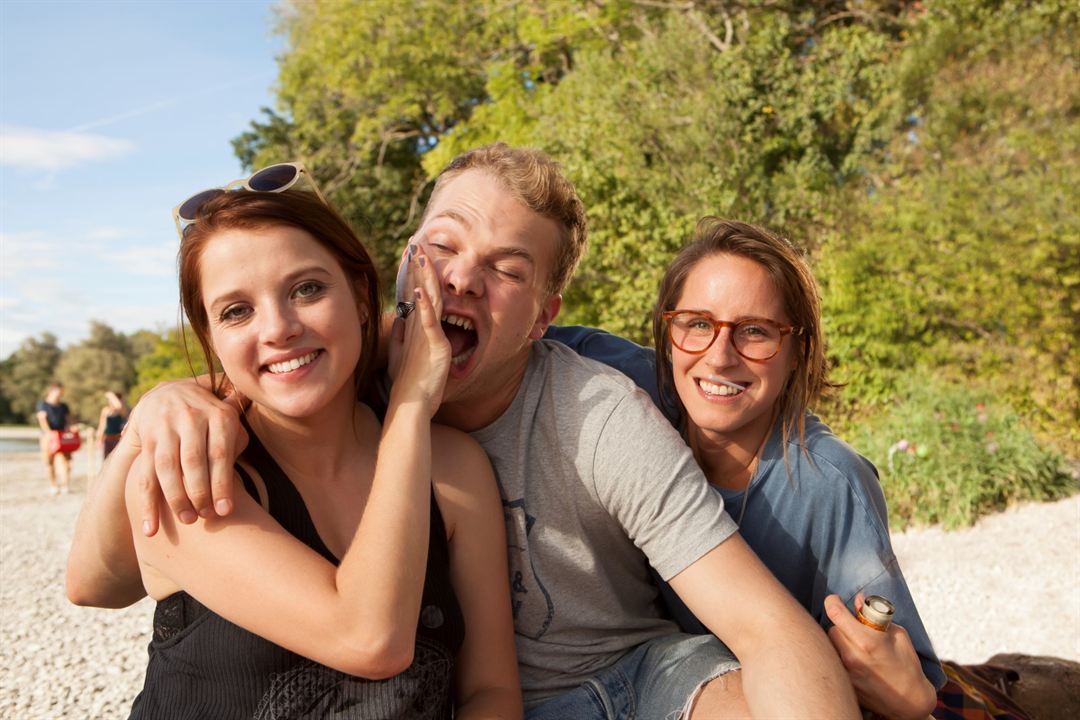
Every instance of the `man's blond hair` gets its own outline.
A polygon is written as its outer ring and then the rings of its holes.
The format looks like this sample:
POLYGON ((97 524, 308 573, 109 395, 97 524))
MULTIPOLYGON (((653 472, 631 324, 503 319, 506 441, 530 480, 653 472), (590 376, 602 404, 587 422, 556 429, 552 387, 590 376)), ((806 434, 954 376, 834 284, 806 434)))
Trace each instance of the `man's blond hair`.
POLYGON ((518 200, 535 212, 556 222, 560 231, 560 244, 547 288, 551 294, 560 293, 569 282, 584 253, 587 242, 587 229, 584 205, 578 196, 573 185, 563 174, 560 166, 540 150, 529 148, 514 148, 502 142, 476 148, 458 156, 438 175, 428 208, 445 183, 468 170, 480 170, 493 176, 518 200))

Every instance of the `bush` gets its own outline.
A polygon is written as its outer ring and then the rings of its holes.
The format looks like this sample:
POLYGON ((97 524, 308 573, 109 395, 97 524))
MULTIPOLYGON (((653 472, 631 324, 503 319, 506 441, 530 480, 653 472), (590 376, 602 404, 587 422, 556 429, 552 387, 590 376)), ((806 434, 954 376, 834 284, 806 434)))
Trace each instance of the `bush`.
POLYGON ((851 437, 852 443, 878 466, 889 507, 890 526, 898 530, 910 524, 942 523, 947 529, 970 525, 982 515, 1024 500, 1049 500, 1063 497, 1076 490, 1076 482, 1068 476, 1062 456, 1040 445, 1008 404, 986 389, 975 389, 936 380, 910 381, 901 394, 904 399, 865 422, 851 437))
POLYGON ((921 369, 960 383, 973 376, 1008 400, 1042 441, 1073 458, 1080 458, 1080 376, 1068 369, 1080 366, 1080 215, 1075 212, 1075 189, 1080 183, 1080 122, 1080 77, 1075 57, 1076 16, 1055 0, 1027 4, 1004 2, 1000 13, 986 3, 947 0, 927 14, 901 64, 907 121, 869 174, 865 189, 855 194, 833 230, 822 235, 815 268, 823 288, 824 314, 836 379, 848 385, 828 415, 847 419, 882 409, 896 397, 905 377, 921 369), (984 16, 990 24, 971 21, 984 16))

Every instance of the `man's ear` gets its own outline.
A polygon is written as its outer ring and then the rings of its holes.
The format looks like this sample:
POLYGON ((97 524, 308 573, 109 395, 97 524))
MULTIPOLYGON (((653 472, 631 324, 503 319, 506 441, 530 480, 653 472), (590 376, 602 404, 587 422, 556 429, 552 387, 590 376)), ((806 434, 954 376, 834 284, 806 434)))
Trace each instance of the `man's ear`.
POLYGON ((528 337, 533 340, 539 340, 544 334, 549 326, 555 319, 561 307, 562 298, 561 294, 555 294, 548 297, 542 306, 540 311, 530 331, 528 337))

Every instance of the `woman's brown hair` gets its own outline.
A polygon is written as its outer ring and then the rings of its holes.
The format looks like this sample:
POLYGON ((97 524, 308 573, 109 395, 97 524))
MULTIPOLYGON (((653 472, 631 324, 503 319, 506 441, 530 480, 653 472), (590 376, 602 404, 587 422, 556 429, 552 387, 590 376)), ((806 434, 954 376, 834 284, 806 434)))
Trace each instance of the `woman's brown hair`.
POLYGON ((789 436, 796 427, 801 443, 805 438, 805 411, 829 388, 824 340, 821 325, 820 293, 815 278, 801 252, 791 243, 763 228, 745 223, 708 216, 699 221, 692 241, 680 251, 668 268, 659 286, 658 297, 652 319, 658 389, 663 400, 677 411, 680 428, 685 429, 687 421, 685 408, 675 389, 670 345, 662 312, 676 310, 689 274, 699 262, 715 255, 733 255, 755 261, 767 271, 781 299, 789 322, 802 329, 801 335, 791 334, 789 340, 798 344, 794 366, 778 398, 777 414, 782 420, 782 438, 785 456, 789 436))
MULTIPOLYGON (((217 376, 209 334, 209 324, 201 292, 200 258, 207 243, 216 233, 231 229, 252 230, 278 226, 288 226, 306 231, 337 260, 346 276, 351 280, 362 320, 362 351, 354 375, 357 398, 367 393, 374 375, 374 363, 378 353, 378 320, 380 316, 380 296, 377 273, 369 253, 346 221, 313 193, 297 190, 287 190, 278 193, 241 191, 227 192, 207 202, 198 212, 194 222, 185 229, 178 256, 181 305, 205 355, 214 392, 220 395, 226 378, 217 376)), ((253 246, 252 253, 260 250, 253 246)))

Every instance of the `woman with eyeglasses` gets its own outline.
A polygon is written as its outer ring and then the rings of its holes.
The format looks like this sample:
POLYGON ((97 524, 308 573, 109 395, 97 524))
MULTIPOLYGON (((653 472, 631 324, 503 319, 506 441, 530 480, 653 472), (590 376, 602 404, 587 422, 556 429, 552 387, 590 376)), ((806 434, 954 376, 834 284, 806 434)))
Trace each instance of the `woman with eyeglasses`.
MULTIPOLYGON (((946 681, 891 547, 884 497, 873 465, 833 434, 809 409, 829 386, 817 283, 804 259, 789 242, 753 225, 707 217, 699 223, 694 240, 677 255, 662 278, 653 317, 654 352, 594 329, 562 328, 547 333, 589 356, 624 370, 648 390, 682 432, 713 488, 724 496, 726 510, 740 525, 740 533, 783 584, 827 630, 849 673, 863 707, 888 718, 926 718, 935 706, 936 689, 946 681), (860 622, 856 614, 870 595, 885 596, 895 607, 894 621, 884 632, 860 622), (655 378, 649 373, 655 357, 655 378)), ((661 591, 677 620, 687 632, 708 632, 664 583, 661 591)))
MULTIPOLYGON (((508 593, 501 507, 488 459, 476 443, 462 433, 431 424, 447 377, 450 347, 439 325, 441 300, 436 277, 420 248, 411 256, 409 280, 415 311, 405 321, 396 378, 382 418, 367 403, 378 348, 379 286, 370 256, 346 222, 315 193, 299 189, 303 167, 286 163, 266 169, 244 181, 198 194, 173 211, 180 235, 179 267, 182 308, 207 358, 215 391, 229 386, 251 401, 243 416, 250 441, 235 467, 237 488, 233 513, 188 524, 163 516, 161 532, 147 538, 137 526, 142 516, 138 488, 126 487, 129 521, 146 591, 158 601, 144 688, 134 702, 131 718, 460 718, 520 716, 521 708, 508 593)), ((153 461, 126 435, 97 482, 123 484, 132 463, 153 461)))

